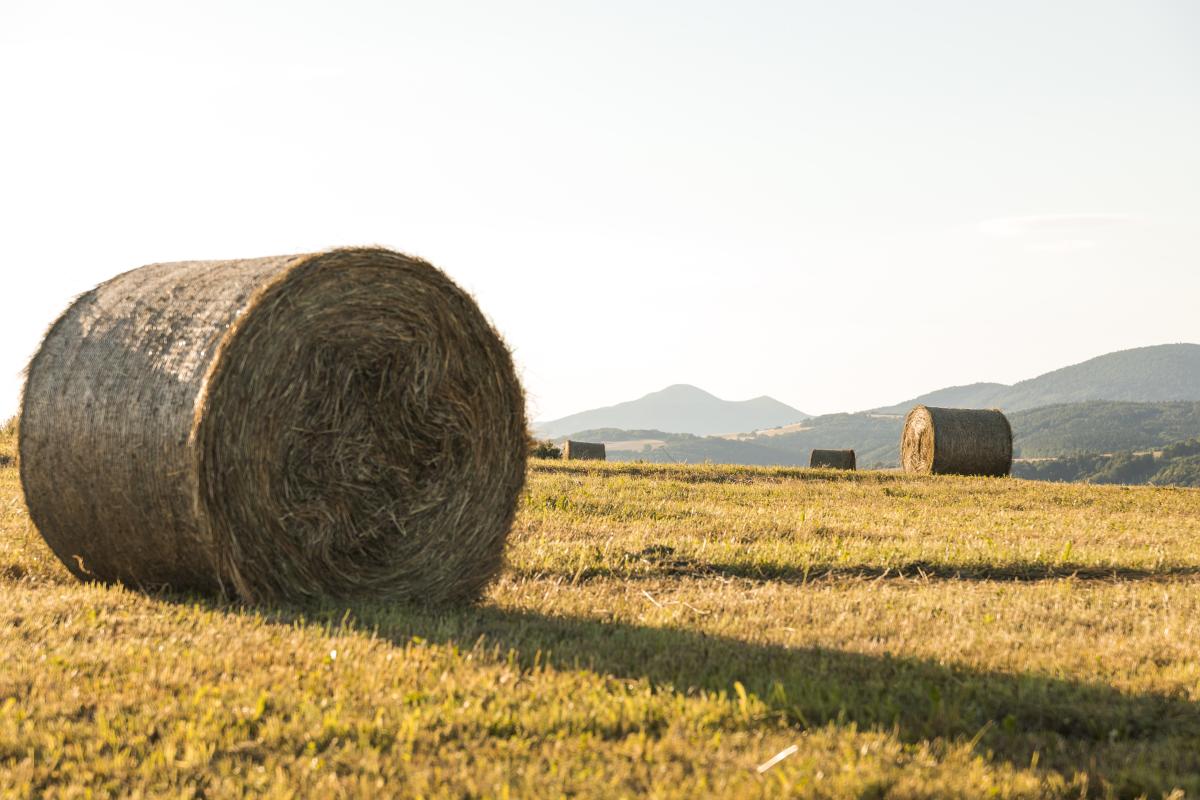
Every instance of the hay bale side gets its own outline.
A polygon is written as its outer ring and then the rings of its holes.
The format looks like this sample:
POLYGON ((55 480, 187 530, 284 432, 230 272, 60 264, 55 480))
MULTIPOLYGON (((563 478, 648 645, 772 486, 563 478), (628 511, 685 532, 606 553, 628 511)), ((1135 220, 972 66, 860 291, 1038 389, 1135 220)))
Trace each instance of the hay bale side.
POLYGON ((842 450, 814 449, 810 456, 810 468, 827 468, 849 470, 856 470, 856 458, 854 449, 842 450))
POLYGON ((474 600, 498 572, 525 472, 526 426, 523 395, 508 350, 470 297, 425 261, 374 247, 250 260, 156 264, 125 273, 81 296, 51 328, 29 368, 19 427, 20 472, 31 518, 54 552, 77 577, 151 588, 224 592, 248 601, 319 596, 381 596, 441 603, 474 600))
POLYGON ((564 460, 606 460, 606 449, 604 443, 598 443, 580 442, 568 440, 562 449, 562 456, 564 460))
POLYGON ((920 474, 942 474, 1004 476, 1010 474, 1012 463, 1012 431, 1006 416, 998 409, 949 409, 918 405, 911 410, 905 420, 901 444, 901 461, 905 472, 920 474))

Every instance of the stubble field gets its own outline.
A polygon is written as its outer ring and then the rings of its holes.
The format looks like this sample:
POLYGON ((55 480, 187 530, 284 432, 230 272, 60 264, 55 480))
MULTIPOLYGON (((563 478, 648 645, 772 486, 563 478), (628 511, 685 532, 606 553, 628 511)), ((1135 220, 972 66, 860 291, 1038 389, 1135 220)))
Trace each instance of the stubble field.
MULTIPOLYGON (((533 461, 503 576, 478 607, 439 612, 364 601, 346 605, 252 608, 195 597, 156 595, 76 582, 45 548, 24 511, 15 464, 0 468, 0 796, 308 796, 605 797, 1164 796, 1200 793, 1200 490, 1059 485, 1019 481, 711 466, 580 465, 533 461)), ((0 460, 16 451, 11 432, 0 435, 0 460)))

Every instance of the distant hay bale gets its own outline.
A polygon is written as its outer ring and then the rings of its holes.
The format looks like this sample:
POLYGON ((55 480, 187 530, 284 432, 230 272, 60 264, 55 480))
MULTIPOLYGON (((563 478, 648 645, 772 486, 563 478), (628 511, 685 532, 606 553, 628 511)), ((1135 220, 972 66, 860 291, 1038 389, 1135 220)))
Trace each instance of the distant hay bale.
POLYGON ((606 460, 606 448, 604 443, 598 443, 580 442, 568 440, 562 449, 562 456, 564 460, 606 460))
POLYGON ((503 551, 526 470, 526 424, 523 393, 506 347, 468 294, 425 261, 376 247, 246 260, 155 264, 125 273, 81 296, 51 328, 29 367, 19 427, 20 472, 31 518, 52 549, 77 577, 149 588, 221 592, 249 601, 324 596, 369 596, 447 603, 475 600, 501 567, 503 551))
POLYGON ((905 420, 901 445, 902 466, 906 472, 920 474, 944 474, 998 476, 1009 475, 1012 464, 1012 434, 1010 425, 1004 414, 998 410, 936 408, 919 405, 911 410, 905 420))
POLYGON ((856 470, 856 458, 854 449, 842 450, 815 449, 811 452, 809 468, 827 468, 847 470, 856 470))

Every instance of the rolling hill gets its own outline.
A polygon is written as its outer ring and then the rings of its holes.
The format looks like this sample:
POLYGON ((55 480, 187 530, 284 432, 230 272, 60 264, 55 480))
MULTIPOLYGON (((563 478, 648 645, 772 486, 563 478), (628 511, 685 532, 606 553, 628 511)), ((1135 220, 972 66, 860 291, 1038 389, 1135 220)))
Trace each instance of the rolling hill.
POLYGON ((868 412, 830 414, 813 417, 766 397, 740 403, 729 403, 691 386, 677 385, 634 401, 578 414, 538 426, 539 435, 554 438, 569 436, 595 441, 639 443, 610 450, 610 458, 670 462, 708 462, 756 465, 806 465, 812 448, 855 448, 860 466, 896 466, 903 415, 916 403, 957 407, 999 407, 1007 411, 1014 428, 1016 456, 1038 458, 1152 449, 1200 436, 1200 344, 1169 344, 1110 353, 1015 384, 981 383, 940 389, 899 404, 868 412), (795 430, 779 428, 802 419, 803 426, 795 430), (734 431, 751 432, 737 437, 712 437, 734 431), (637 429, 632 434, 612 429, 637 429))
MULTIPOLYGON (((749 435, 735 439, 666 434, 660 431, 637 431, 636 436, 619 431, 596 430, 577 433, 577 438, 599 441, 662 440, 663 446, 636 450, 610 450, 609 459, 697 463, 706 462, 757 465, 806 466, 812 448, 855 448, 860 467, 893 467, 898 464, 900 435, 903 422, 901 415, 861 414, 828 414, 808 419, 803 430, 785 433, 749 435)), ((1200 436, 1200 402, 1148 403, 1090 402, 1059 405, 1009 413, 1014 433, 1014 454, 1019 458, 1055 458, 1088 453, 1109 453, 1155 449, 1200 436)))
POLYGON ((797 422, 809 417, 805 413, 766 396, 743 401, 725 401, 692 385, 677 384, 635 400, 579 413, 556 420, 534 423, 535 434, 543 437, 554 438, 589 429, 608 428, 633 429, 654 429, 667 432, 705 435, 770 428, 797 422))
POLYGON ((916 404, 974 408, 996 407, 1010 412, 1060 404, 1100 400, 1139 402, 1200 401, 1200 344, 1167 344, 1114 352, 1013 384, 979 383, 941 389, 892 406, 873 410, 878 413, 904 414, 916 404))
MULTIPOLYGON (((827 414, 825 430, 850 427, 857 433, 882 428, 872 415, 903 415, 916 404, 972 408, 998 407, 1009 413, 1044 407, 1100 401, 1139 403, 1200 401, 1200 344, 1181 343, 1144 347, 1114 352, 1013 384, 979 383, 939 389, 897 404, 858 414, 827 414)), ((694 434, 699 436, 765 430, 809 419, 810 415, 764 395, 747 401, 725 401, 697 387, 679 383, 635 400, 581 412, 560 419, 535 423, 534 432, 541 437, 557 438, 580 431, 605 428, 656 430, 661 432, 694 434)), ((836 446, 825 442, 818 446, 836 446)))
POLYGON ((1015 438, 1015 449, 1018 457, 1029 458, 1054 457, 1090 453, 1114 453, 1119 451, 1152 449, 1200 436, 1200 402, 1136 403, 1098 401, 1050 406, 1022 411, 1011 415, 1015 438))

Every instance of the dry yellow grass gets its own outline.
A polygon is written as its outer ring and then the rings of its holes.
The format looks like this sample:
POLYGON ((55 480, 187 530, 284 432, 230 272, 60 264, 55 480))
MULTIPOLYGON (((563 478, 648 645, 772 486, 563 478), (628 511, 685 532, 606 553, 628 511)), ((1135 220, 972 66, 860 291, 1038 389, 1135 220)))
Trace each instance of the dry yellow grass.
POLYGON ((0 796, 158 795, 163 796, 450 796, 454 797, 695 796, 1159 796, 1200 787, 1200 490, 1041 485, 1019 481, 764 469, 534 462, 505 573, 480 608, 442 613, 384 605, 250 608, 76 583, 50 556, 25 518, 14 468, 0 468, 0 633, 7 663, 0 673, 0 796), (791 754, 760 774, 756 767, 795 746, 791 754))

